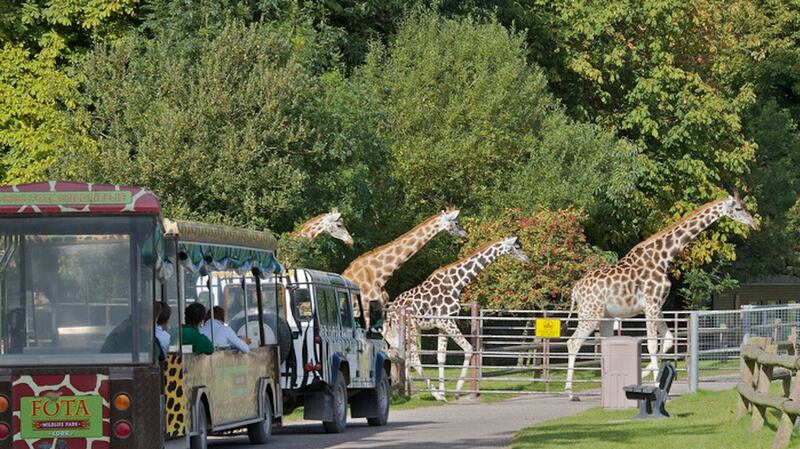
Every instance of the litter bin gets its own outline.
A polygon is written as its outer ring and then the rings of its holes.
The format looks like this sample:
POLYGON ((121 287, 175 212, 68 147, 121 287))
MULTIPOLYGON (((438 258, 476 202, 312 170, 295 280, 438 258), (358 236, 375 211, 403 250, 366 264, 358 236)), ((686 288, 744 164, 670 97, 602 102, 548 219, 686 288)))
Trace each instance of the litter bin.
POLYGON ((610 337, 603 340, 601 345, 602 405, 605 408, 617 409, 622 408, 637 408, 637 400, 627 400, 623 387, 630 385, 639 385, 641 381, 641 339, 632 337, 618 336, 620 337, 610 337))

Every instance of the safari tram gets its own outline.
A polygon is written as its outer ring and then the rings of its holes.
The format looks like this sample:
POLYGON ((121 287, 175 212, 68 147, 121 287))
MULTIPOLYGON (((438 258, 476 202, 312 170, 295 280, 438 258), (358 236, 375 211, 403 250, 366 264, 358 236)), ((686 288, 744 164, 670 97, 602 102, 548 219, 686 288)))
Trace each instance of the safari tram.
POLYGON ((158 198, 150 191, 137 187, 71 182, 48 182, 0 187, 0 449, 103 449, 206 448, 209 435, 226 435, 245 430, 252 444, 266 443, 286 412, 302 404, 305 418, 321 420, 327 432, 344 432, 348 403, 353 417, 366 417, 371 425, 384 425, 388 420, 390 366, 375 322, 369 332, 357 287, 337 274, 298 269, 284 276, 276 255, 276 239, 270 233, 162 218, 158 198), (248 342, 247 352, 217 345, 219 337, 210 325, 212 348, 198 349, 195 339, 199 310, 211 311, 215 305, 226 310, 231 329, 248 342), (168 334, 168 345, 156 338, 156 324, 168 334))

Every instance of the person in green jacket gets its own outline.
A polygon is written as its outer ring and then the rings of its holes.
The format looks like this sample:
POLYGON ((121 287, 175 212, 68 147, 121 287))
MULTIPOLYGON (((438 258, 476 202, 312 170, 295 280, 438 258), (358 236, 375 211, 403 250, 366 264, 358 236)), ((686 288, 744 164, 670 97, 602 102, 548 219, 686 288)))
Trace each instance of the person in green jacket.
POLYGON ((204 335, 200 333, 200 328, 205 318, 206 310, 202 304, 196 303, 192 303, 185 308, 184 317, 185 324, 181 328, 182 344, 185 345, 191 344, 194 353, 200 353, 209 354, 213 353, 213 345, 210 339, 204 335))

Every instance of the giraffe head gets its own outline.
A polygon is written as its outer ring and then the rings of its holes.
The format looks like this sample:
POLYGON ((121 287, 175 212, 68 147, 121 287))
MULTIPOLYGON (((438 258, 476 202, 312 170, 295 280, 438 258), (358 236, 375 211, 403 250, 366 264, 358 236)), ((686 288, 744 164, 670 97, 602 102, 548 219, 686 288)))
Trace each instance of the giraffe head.
POLYGON ((738 222, 743 223, 749 226, 753 229, 756 229, 755 221, 751 215, 747 211, 743 202, 739 196, 738 191, 734 191, 734 194, 729 196, 723 203, 723 215, 728 217, 738 222))
POLYGON ((460 211, 457 209, 449 208, 441 213, 438 223, 439 229, 445 231, 458 238, 466 238, 468 233, 462 228, 457 219, 460 211))
POLYGON ((322 232, 328 233, 334 238, 338 239, 349 245, 353 245, 353 240, 347 229, 345 227, 340 213, 337 208, 333 208, 329 213, 324 214, 320 223, 322 227, 322 232))
POLYGON ((506 238, 501 241, 501 253, 506 254, 526 264, 531 263, 528 257, 519 244, 517 236, 511 236, 506 238))

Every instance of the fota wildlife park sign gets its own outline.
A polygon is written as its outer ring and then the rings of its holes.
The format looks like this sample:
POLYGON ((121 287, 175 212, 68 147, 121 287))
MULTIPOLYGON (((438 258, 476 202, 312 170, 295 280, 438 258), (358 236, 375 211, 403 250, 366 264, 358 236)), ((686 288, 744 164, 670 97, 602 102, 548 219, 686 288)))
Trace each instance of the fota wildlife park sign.
POLYGON ((87 438, 103 436, 102 396, 87 395, 85 396, 57 396, 21 397, 20 401, 21 435, 23 439, 70 437, 80 437, 87 438))

